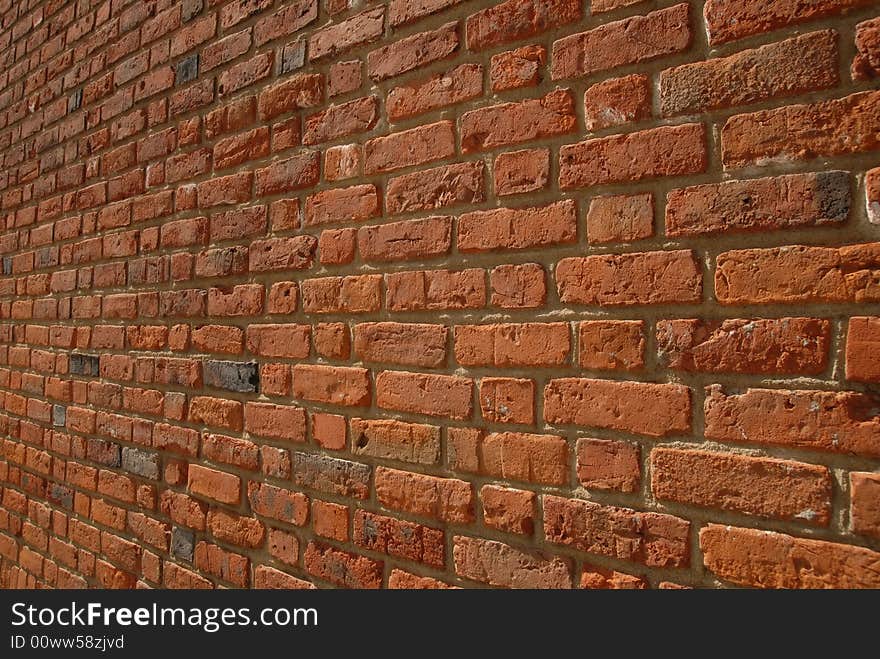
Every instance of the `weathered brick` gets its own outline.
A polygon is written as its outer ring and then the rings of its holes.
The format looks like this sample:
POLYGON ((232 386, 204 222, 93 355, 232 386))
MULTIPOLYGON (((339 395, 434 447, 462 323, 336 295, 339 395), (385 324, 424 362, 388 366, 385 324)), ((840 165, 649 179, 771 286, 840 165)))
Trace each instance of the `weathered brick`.
POLYGON ((478 64, 468 62, 443 73, 439 73, 424 79, 391 89, 386 98, 386 105, 389 119, 395 121, 459 103, 478 97, 482 93, 483 85, 482 67, 478 64))
POLYGON ((758 162, 779 161, 794 161, 867 152, 880 148, 876 129, 880 122, 880 91, 867 91, 840 98, 809 104, 795 105, 730 117, 721 130, 722 161, 726 169, 738 169, 758 162))
POLYGON ((660 105, 664 115, 684 114, 749 104, 773 97, 791 96, 806 92, 833 87, 838 83, 837 63, 838 59, 837 36, 833 30, 824 30, 720 58, 684 65, 663 71, 660 77, 660 105))
POLYGON ((384 261, 421 260, 446 254, 451 250, 452 218, 447 216, 437 216, 422 219, 410 220, 360 228, 357 234, 358 245, 361 256, 365 261, 384 261))
POLYGON ((813 450, 875 457, 880 456, 880 439, 877 433, 880 428, 880 416, 876 411, 876 401, 866 393, 773 389, 749 389, 741 394, 725 394, 720 384, 708 388, 705 404, 705 433, 707 438, 724 441, 798 447, 813 450))
POLYGON ((723 304, 789 304, 797 302, 875 302, 880 294, 872 280, 876 277, 880 242, 841 247, 814 247, 801 245, 761 249, 735 250, 719 254, 715 271, 716 298, 723 304))
POLYGON ((711 45, 717 45, 749 36, 781 28, 785 26, 815 20, 829 15, 842 14, 862 6, 870 4, 870 0, 817 0, 801 6, 796 0, 776 0, 771 3, 740 2, 736 0, 708 0, 704 9, 705 17, 711 45))
POLYGON ((466 213, 459 218, 458 233, 458 246, 461 251, 472 252, 489 251, 495 249, 525 249, 536 247, 570 243, 576 241, 577 223, 574 201, 564 200, 547 206, 532 208, 504 208, 466 213))
POLYGON ((362 361, 428 367, 438 367, 446 364, 446 354, 447 328, 442 325, 388 322, 358 323, 354 328, 354 352, 362 361))
POLYGON ((651 484, 654 495, 658 498, 698 506, 718 508, 767 517, 800 521, 804 523, 826 526, 829 522, 831 510, 831 477, 827 468, 791 461, 715 452, 660 447, 651 452, 651 484))
POLYGON ((867 472, 850 472, 850 517, 852 530, 857 533, 876 537, 880 537, 880 497, 880 475, 867 472))
POLYGON ((573 95, 569 89, 557 89, 540 98, 509 103, 473 110, 462 115, 460 125, 462 150, 467 153, 569 133, 574 131, 576 124, 573 95))
POLYGON ((686 50, 691 45, 693 38, 689 4, 683 3, 668 8, 602 25, 589 31, 559 39, 553 43, 551 76, 556 79, 587 75, 623 66, 647 61, 686 50))
POLYGON ((560 366, 568 360, 571 347, 569 328, 567 323, 525 323, 521 324, 475 325, 458 325, 455 329, 455 355, 458 363, 467 366, 494 366, 501 367, 522 366, 541 367, 560 366))
POLYGON ((352 443, 356 454, 415 463, 430 464, 436 463, 440 455, 440 429, 434 426, 390 420, 378 420, 354 418, 351 422, 352 443))
POLYGON ((452 122, 442 121, 367 141, 364 146, 364 173, 373 174, 426 163, 431 161, 449 157, 454 154, 454 132, 452 122))
POLYGON ((459 376, 437 375, 397 371, 382 371, 376 377, 376 401, 379 408, 457 419, 468 419, 472 413, 472 394, 473 384, 471 380, 459 376))
POLYGON ((773 230, 838 224, 846 221, 852 207, 849 174, 841 171, 830 171, 813 174, 801 174, 709 184, 673 190, 667 196, 665 223, 667 236, 676 236, 773 230))
POLYGON ((548 423, 567 424, 611 429, 656 437, 686 433, 691 427, 691 399, 689 389, 683 385, 612 381, 581 378, 552 379, 546 386, 544 393, 544 418, 548 423))
POLYGON ((559 186, 565 189, 571 189, 603 184, 628 183, 648 179, 703 173, 708 166, 705 128, 699 124, 684 124, 675 126, 664 126, 631 133, 590 140, 576 144, 561 147, 559 157, 559 186))
POLYGON ((678 250, 567 258, 560 261, 556 268, 557 291, 562 302, 578 304, 596 304, 603 306, 666 304, 673 303, 683 304, 699 302, 702 296, 702 274, 692 252, 688 250, 678 250))
POLYGON ((845 355, 846 361, 846 376, 848 380, 867 382, 880 382, 880 361, 877 357, 880 346, 880 317, 862 317, 851 317, 848 324, 845 355))
POLYGON ((482 50, 492 46, 533 36, 578 20, 582 17, 582 8, 580 3, 573 0, 506 0, 499 4, 475 13, 468 18, 466 26, 468 48, 472 50, 482 50))
POLYGON ((620 242, 633 242, 651 237, 653 233, 654 215, 654 196, 650 193, 645 194, 596 197, 591 200, 587 216, 587 239, 592 244, 598 244, 620 242))
POLYGON ((471 485, 467 482, 452 478, 443 478, 398 470, 384 467, 377 467, 375 475, 375 489, 378 500, 386 507, 415 515, 439 520, 450 523, 467 523, 474 519, 474 495, 471 485))
POLYGON ((745 586, 765 588, 877 588, 880 584, 879 572, 880 554, 865 548, 813 539, 800 538, 768 531, 711 524, 700 530, 700 544, 706 567, 722 579, 745 586))
POLYGON ((778 319, 733 319, 721 321, 686 320, 662 320, 657 322, 657 340, 658 352, 669 368, 688 371, 715 372, 757 373, 784 375, 819 374, 825 370, 831 339, 830 321, 810 318, 782 318, 778 319))
POLYGON ((689 522, 680 518, 660 513, 642 512, 625 508, 606 506, 590 501, 543 495, 543 521, 545 538, 552 543, 568 546, 580 551, 641 563, 650 566, 681 567, 689 565, 689 522))
POLYGON ((652 93, 649 78, 642 74, 633 74, 628 76, 604 81, 596 84, 587 89, 584 94, 585 124, 588 130, 594 131, 649 119, 652 113, 651 102, 652 93))
POLYGON ((430 210, 469 203, 480 203, 485 200, 484 185, 484 164, 479 161, 452 164, 391 178, 386 187, 385 198, 386 213, 393 214, 425 210, 430 210))
POLYGON ((585 487, 589 489, 616 490, 627 492, 636 492, 641 481, 640 452, 638 445, 626 442, 611 440, 582 438, 577 441, 576 449, 578 481, 585 487))
POLYGON ((459 40, 456 22, 449 22, 434 30, 414 34, 369 53, 367 59, 367 67, 370 77, 377 82, 396 76, 445 58, 453 54, 459 48, 459 40))

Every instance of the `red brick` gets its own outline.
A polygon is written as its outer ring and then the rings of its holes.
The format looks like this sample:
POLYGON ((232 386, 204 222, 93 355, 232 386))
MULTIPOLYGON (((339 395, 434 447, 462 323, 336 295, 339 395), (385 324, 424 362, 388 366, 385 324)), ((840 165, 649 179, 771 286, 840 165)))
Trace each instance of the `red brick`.
POLYGON ((376 377, 376 401, 379 408, 457 419, 469 419, 472 413, 472 381, 464 377, 445 375, 434 375, 397 371, 382 371, 376 377))
POLYGON ((486 377, 481 380, 480 384, 479 397, 483 418, 488 421, 499 423, 533 424, 535 419, 535 389, 533 380, 509 378, 486 377))
POLYGON ((581 378, 552 379, 546 386, 544 393, 544 420, 550 423, 565 424, 612 429, 655 437, 687 433, 691 427, 691 402, 689 389, 683 385, 601 380, 581 378))
POLYGON ((475 98, 481 95, 483 87, 482 67, 478 64, 468 63, 456 67, 444 73, 439 73, 424 79, 393 88, 388 93, 386 100, 387 115, 391 121, 397 121, 439 108, 443 108, 475 98))
POLYGON ((447 216, 438 216, 421 219, 410 220, 360 228, 357 235, 359 251, 363 261, 388 261, 421 260, 446 254, 451 250, 452 218, 447 216))
POLYGON ((317 181, 319 175, 320 157, 317 152, 305 152, 281 161, 276 161, 264 168, 256 169, 254 177, 254 188, 257 195, 261 196, 312 187, 317 181))
POLYGON ((629 183, 647 179, 703 173, 708 166, 706 135, 705 128, 700 124, 685 124, 674 126, 664 126, 631 133, 590 140, 560 148, 559 186, 565 190, 603 184, 629 183))
MULTIPOLYGON (((259 483, 252 481, 248 484, 248 497, 252 510, 259 515, 275 519, 298 526, 303 526, 306 522, 309 512, 309 499, 305 494, 284 489, 265 483, 259 483)), ((270 537, 270 546, 275 543, 270 537)))
POLYGON ((580 3, 574 0, 506 0, 499 4, 482 10, 470 16, 466 24, 468 48, 472 50, 482 50, 496 45, 527 38, 578 20, 582 17, 582 8, 580 3))
POLYGON ((552 50, 552 78, 557 79, 588 75, 626 65, 644 62, 683 51, 690 47, 693 39, 689 4, 683 3, 664 9, 605 24, 586 32, 565 37, 554 42, 552 50))
POLYGON ((489 251, 495 249, 520 249, 570 243, 576 241, 577 225, 575 203, 571 200, 563 200, 547 206, 534 208, 504 208, 466 213, 459 218, 458 235, 458 247, 461 251, 470 252, 489 251))
POLYGON ((785 375, 818 374, 826 369, 831 338, 831 327, 829 321, 809 318, 783 318, 779 319, 735 319, 720 321, 686 320, 662 320, 657 323, 657 349, 661 357, 670 368, 684 371, 754 373, 785 375))
POLYGON ((246 343, 248 351, 256 355, 268 357, 276 357, 296 359, 302 359, 308 357, 310 353, 310 340, 311 330, 310 325, 283 324, 259 325, 255 324, 247 326, 246 335, 246 343))
POLYGON ((465 113, 461 118, 460 125, 462 151, 466 153, 570 133, 574 131, 576 124, 573 95, 569 89, 557 89, 548 93, 544 97, 482 108, 465 113))
POLYGON ((322 191, 308 197, 306 203, 304 221, 305 226, 313 226, 365 220, 374 217, 379 214, 379 194, 376 186, 367 184, 354 186, 346 188, 336 188, 322 191))
POLYGON ((530 263, 518 265, 502 265, 495 268, 490 272, 490 280, 492 291, 491 303, 502 308, 534 308, 543 306, 546 301, 546 285, 544 269, 539 264, 530 263))
POLYGON ((197 396, 191 399, 189 406, 189 421, 196 423, 202 423, 208 426, 226 428, 233 430, 242 430, 242 407, 241 402, 205 396, 197 396))
POLYGON ((311 510, 312 524, 316 534, 340 542, 349 542, 348 524, 349 518, 349 510, 347 506, 321 501, 313 500, 311 510))
POLYGON ((243 555, 228 551, 216 545, 202 541, 197 543, 195 550, 195 565, 198 570, 205 572, 230 583, 240 588, 248 587, 249 583, 250 565, 249 559, 243 555))
POLYGON ((725 394, 719 384, 708 388, 705 404, 705 434, 707 438, 722 441, 787 446, 837 453, 848 453, 870 457, 880 457, 880 416, 876 411, 877 401, 868 395, 854 392, 843 392, 773 389, 749 389, 741 394, 725 394))
POLYGON ((572 577, 572 567, 567 559, 522 551, 501 542, 455 535, 454 540, 454 560, 456 573, 460 576, 494 586, 529 589, 571 589, 572 577))
POLYGON ((493 55, 491 59, 490 80, 492 90, 496 92, 537 85, 542 79, 541 73, 546 60, 546 49, 539 45, 532 45, 493 55))
POLYGON ((387 185, 385 195, 386 213, 393 214, 423 210, 430 210, 469 203, 480 203, 485 200, 484 185, 484 164, 478 161, 458 163, 434 168, 400 176, 390 179, 387 185))
POLYGON ((304 108, 314 107, 323 101, 323 77, 319 74, 301 74, 266 88, 259 94, 258 101, 259 116, 264 122, 283 114, 304 108))
POLYGON ((580 551, 661 567, 683 567, 689 564, 689 522, 680 518, 660 513, 642 512, 630 509, 602 505, 591 501, 543 495, 543 516, 544 534, 548 542, 567 546, 580 551))
POLYGON ((252 518, 233 514, 220 509, 213 509, 208 516, 208 528, 215 539, 245 548, 256 548, 262 546, 265 538, 265 528, 262 523, 252 518))
POLYGON ((188 472, 188 480, 187 487, 193 494, 209 498, 226 504, 238 505, 241 494, 241 480, 238 476, 194 464, 190 464, 188 472))
POLYGON ((381 275, 360 275, 359 276, 331 277, 306 280, 301 283, 304 310, 308 313, 360 313, 376 310, 381 306, 381 275))
POLYGON ((534 529, 535 503, 537 499, 536 493, 489 485, 484 485, 480 491, 480 495, 483 511, 483 519, 486 526, 508 532, 527 535, 532 535, 534 529))
POLYGON ((467 269, 459 271, 439 270, 401 272, 386 274, 387 298, 387 306, 391 311, 459 309, 478 308, 485 304, 486 294, 484 272, 479 269, 467 269))
POLYGON ((393 26, 400 26, 414 21, 460 3, 463 0, 390 0, 389 4, 388 15, 389 23, 393 26))
POLYGON ((715 452, 656 447, 651 454, 651 479, 652 491, 657 498, 698 506, 718 508, 766 517, 784 519, 824 526, 829 524, 831 509, 831 477, 827 468, 791 461, 715 452))
POLYGON ((364 146, 364 173, 371 174, 395 170, 401 168, 422 164, 454 155, 454 132, 452 123, 448 121, 441 121, 436 123, 423 126, 367 141, 364 146))
POLYGON ((444 535, 443 531, 418 524, 368 512, 359 509, 355 514, 353 526, 353 538, 356 545, 391 556, 396 556, 441 568, 444 566, 444 535))
POLYGON ((680 250, 576 257, 564 259, 558 263, 555 273, 560 300, 567 303, 612 306, 640 304, 645 305, 671 303, 687 304, 699 302, 702 296, 702 273, 693 253, 689 250, 680 250))
POLYGON ((313 541, 309 543, 304 553, 303 560, 305 568, 310 574, 316 577, 347 588, 368 589, 380 588, 382 584, 382 563, 373 559, 337 549, 313 541))
POLYGON ((650 118, 652 113, 651 102, 652 93, 649 78, 642 74, 633 74, 628 76, 604 81, 591 86, 584 92, 585 124, 587 130, 595 131, 641 121, 650 118))
POLYGON ((293 406, 276 405, 268 403, 248 402, 245 407, 245 428, 247 432, 259 436, 301 442, 305 441, 306 423, 304 409, 293 406))
POLYGON ((856 8, 870 4, 870 0, 817 0, 804 6, 793 0, 775 0, 772 4, 752 2, 741 2, 737 0, 708 0, 704 9, 710 44, 717 45, 752 35, 775 30, 786 26, 819 19, 826 16, 845 13, 856 8))
POLYGON ((303 143, 307 145, 319 144, 370 130, 376 123, 379 117, 378 110, 378 99, 374 96, 368 96, 337 105, 331 105, 326 109, 318 113, 305 117, 305 128, 302 138, 303 143))
POLYGON ((801 174, 708 184, 673 190, 667 195, 665 223, 667 236, 684 236, 752 231, 763 231, 839 224, 847 220, 851 207, 849 174, 839 171, 829 171, 815 174, 801 174))
POLYGON ((646 344, 643 321, 630 321, 596 320, 580 322, 578 326, 578 362, 580 366, 587 369, 637 371, 645 367, 645 350, 646 344))
POLYGON ((812 539, 800 538, 773 532, 711 524, 700 530, 700 544, 706 567, 720 578, 739 585, 764 588, 880 588, 880 554, 865 548, 812 539))
POLYGON ((814 247, 801 245, 760 249, 735 250, 718 254, 715 272, 716 298, 723 304, 759 304, 807 302, 869 302, 878 300, 878 292, 871 280, 875 276, 877 259, 880 254, 880 242, 840 247, 814 247))
POLYGON ((850 317, 848 325, 846 344, 846 376, 848 380, 867 382, 880 382, 880 361, 877 357, 880 346, 880 317, 850 317))
MULTIPOLYGON (((391 572, 388 579, 388 589, 411 590, 434 589, 452 589, 456 587, 430 577, 425 577, 409 573, 395 568, 391 572)), ((451 1, 455 2, 460 0, 438 0, 445 2, 451 1)), ((403 0, 397 0, 399 3, 403 0)), ((429 2, 433 0, 426 0, 429 2)))
POLYGON ((351 420, 352 450, 356 454, 415 463, 428 464, 436 463, 440 455, 440 431, 439 427, 422 424, 415 424, 391 420, 376 420, 355 418, 351 420))
POLYGON ((367 67, 370 78, 377 82, 405 73, 450 56, 458 49, 459 41, 456 22, 449 22, 434 30, 414 34, 370 52, 367 58, 367 67))
POLYGON ((837 63, 838 59, 837 36, 833 30, 824 30, 750 50, 742 51, 728 57, 699 62, 665 70, 660 77, 660 105, 664 115, 687 114, 754 103, 768 98, 788 96, 835 86, 838 82, 837 63))
POLYGON ((616 590, 627 590, 644 589, 648 588, 648 584, 643 578, 614 570, 601 568, 585 564, 581 575, 580 588, 585 589, 616 590))
POLYGON ((519 194, 536 191, 547 187, 549 181, 550 153, 548 149, 531 149, 502 153, 497 156, 494 163, 494 187, 496 195, 504 195, 519 194))
POLYGON ((375 323, 362 323, 354 326, 354 352, 362 361, 428 367, 437 367, 445 365, 447 328, 441 325, 419 324, 408 324, 392 322, 379 322, 375 323))
POLYGON ((335 405, 350 406, 369 406, 371 399, 371 386, 369 373, 366 369, 353 367, 338 367, 322 365, 296 364, 293 368, 293 394, 295 398, 335 405))
POLYGON ((857 51, 851 66, 851 72, 854 80, 869 80, 880 75, 880 19, 877 18, 860 23, 856 26, 855 43, 857 51))
POLYGON ((214 169, 222 169, 235 166, 250 160, 262 158, 269 154, 269 132, 267 127, 260 127, 247 132, 235 135, 222 139, 215 144, 213 150, 214 169))
POLYGON ((500 367, 523 366, 560 366, 568 360, 571 347, 568 323, 524 323, 520 324, 479 325, 460 325, 455 327, 455 355, 458 363, 467 366, 495 366, 500 367))
POLYGON ((816 158, 862 153, 880 148, 876 128, 880 121, 880 91, 866 91, 841 98, 809 104, 795 105, 734 116, 727 120, 721 132, 722 161, 726 169, 742 168, 758 162, 810 160, 816 158))
POLYGON ((327 90, 328 96, 332 97, 350 92, 360 88, 363 82, 362 61, 360 59, 342 62, 337 62, 331 65, 328 75, 327 86, 327 90))
POLYGON ((344 21, 332 24, 312 34, 308 41, 309 59, 312 61, 338 54, 354 47, 374 40, 381 36, 384 26, 384 7, 362 12, 344 21))
POLYGON ((576 449, 577 465, 577 477, 580 484, 589 489, 614 490, 625 492, 637 492, 641 481, 640 450, 637 444, 612 440, 582 438, 577 441, 576 449))
POLYGON ((329 265, 342 265, 351 263, 354 259, 356 254, 356 230, 352 228, 344 229, 330 229, 322 231, 319 237, 318 245, 319 259, 322 264, 329 265))
POLYGON ((620 242, 624 243, 633 242, 651 237, 653 233, 654 215, 654 197, 650 192, 645 194, 596 197, 591 200, 587 216, 587 239, 592 244, 599 244, 620 242))
POLYGON ((852 530, 858 534, 880 537, 880 474, 864 472, 850 472, 850 518, 852 530))
POLYGON ((377 466, 375 476, 375 489, 377 498, 383 506, 418 516, 440 520, 449 523, 468 523, 474 519, 474 493, 469 483, 453 478, 443 478, 377 466))

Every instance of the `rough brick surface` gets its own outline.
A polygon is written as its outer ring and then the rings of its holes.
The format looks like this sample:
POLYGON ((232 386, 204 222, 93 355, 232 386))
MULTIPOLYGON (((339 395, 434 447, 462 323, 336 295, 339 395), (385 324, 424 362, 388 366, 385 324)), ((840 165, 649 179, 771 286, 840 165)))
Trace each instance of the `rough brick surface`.
POLYGON ((379 3, 335 0, 0 0, 0 587, 230 588, 457 588, 880 587, 880 167, 880 20, 877 0, 385 0, 379 3))

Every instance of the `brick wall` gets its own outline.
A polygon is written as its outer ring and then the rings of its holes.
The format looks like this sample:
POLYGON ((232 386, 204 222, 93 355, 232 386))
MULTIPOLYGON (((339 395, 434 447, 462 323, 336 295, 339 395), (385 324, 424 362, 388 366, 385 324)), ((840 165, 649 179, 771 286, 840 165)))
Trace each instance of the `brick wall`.
POLYGON ((880 196, 880 90, 880 3, 869 0, 389 0, 385 2, 330 0, 0 0, 1 277, 0 282, 0 493, 0 585, 15 587, 475 587, 880 586, 880 196))

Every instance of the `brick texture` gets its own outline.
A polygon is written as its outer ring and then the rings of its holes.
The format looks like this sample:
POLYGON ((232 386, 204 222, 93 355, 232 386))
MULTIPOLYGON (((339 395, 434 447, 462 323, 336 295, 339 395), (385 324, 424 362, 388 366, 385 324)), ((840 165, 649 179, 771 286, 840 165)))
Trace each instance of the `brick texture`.
POLYGON ((880 18, 875 0, 376 0, 0 1, 0 588, 459 588, 880 587, 880 91, 880 18))

